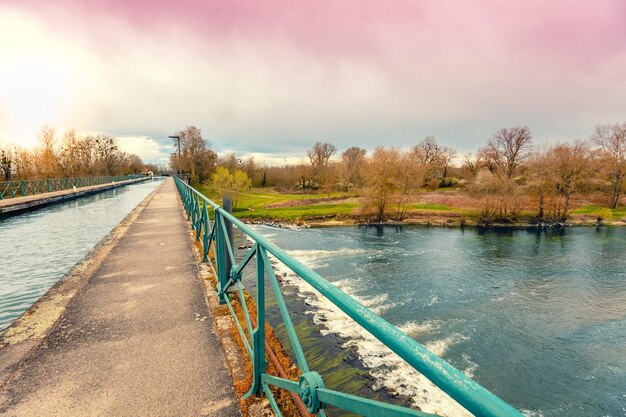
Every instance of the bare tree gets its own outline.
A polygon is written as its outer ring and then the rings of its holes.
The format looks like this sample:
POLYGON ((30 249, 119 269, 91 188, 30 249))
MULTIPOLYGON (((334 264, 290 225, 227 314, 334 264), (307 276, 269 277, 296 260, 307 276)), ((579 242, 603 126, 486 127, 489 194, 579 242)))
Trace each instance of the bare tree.
POLYGON ((230 152, 218 159, 218 164, 226 168, 232 174, 234 174, 240 164, 240 160, 234 152, 230 152))
POLYGON ((38 146, 32 150, 16 148, 12 159, 12 170, 16 178, 25 179, 60 177, 71 177, 105 175, 121 175, 141 172, 145 166, 139 156, 127 154, 118 149, 116 138, 108 134, 88 135, 81 136, 73 129, 66 131, 63 135, 59 146, 55 138, 55 131, 52 127, 44 126, 40 132, 38 146))
POLYGON ((481 156, 489 170, 499 177, 504 177, 510 180, 515 176, 519 167, 526 159, 528 155, 532 141, 532 135, 530 131, 527 127, 514 127, 512 128, 504 128, 495 133, 489 140, 486 146, 480 150, 481 156))
POLYGON ((399 188, 399 182, 397 178, 397 168, 400 157, 400 153, 397 148, 386 149, 382 147, 377 147, 369 161, 368 174, 366 178, 366 193, 364 201, 365 209, 371 214, 373 219, 378 222, 382 222, 386 220, 389 208, 399 188))
POLYGON ((430 166, 434 165, 438 157, 441 150, 439 145, 438 145, 434 136, 428 136, 418 144, 412 147, 414 158, 424 166, 430 166))
POLYGON ((366 161, 365 154, 366 156, 366 150, 358 147, 350 147, 342 153, 342 162, 346 175, 346 180, 348 192, 350 192, 351 187, 359 187, 363 185, 363 172, 366 161))
POLYGON ((74 129, 70 129, 63 134, 59 156, 59 166, 61 171, 65 177, 75 177, 81 175, 80 168, 81 163, 80 146, 80 141, 74 129))
POLYGON ((307 151, 313 173, 313 176, 317 184, 321 186, 327 193, 329 193, 334 179, 330 176, 328 167, 330 158, 337 150, 335 146, 329 143, 316 142, 312 148, 307 151))
MULTIPOLYGON (((183 171, 190 174, 193 181, 202 183, 208 180, 215 171, 215 164, 217 156, 210 148, 209 143, 202 138, 200 129, 194 126, 190 126, 185 129, 178 132, 178 136, 180 136, 182 156, 182 165, 183 171)), ((170 165, 177 162, 176 156, 170 159, 170 165)), ((175 165, 171 167, 174 170, 178 169, 175 165)))
POLYGON ((297 174, 296 172, 298 186, 305 193, 307 186, 309 186, 311 182, 311 168, 304 163, 300 163, 296 168, 297 174))
POLYGON ((611 186, 609 206, 614 210, 618 205, 620 197, 624 187, 624 183, 626 176, 626 122, 621 124, 616 124, 600 125, 596 126, 591 137, 592 142, 599 147, 605 173, 609 180, 611 186))
POLYGON ((329 143, 316 142, 311 149, 310 148, 307 152, 312 167, 317 168, 324 168, 327 166, 331 156, 337 152, 337 150, 335 146, 329 143))
POLYGON ((264 187, 262 178, 259 179, 259 169, 256 164, 255 160, 253 156, 250 156, 242 161, 241 165, 242 169, 250 179, 252 184, 255 184, 264 187))
POLYGON ((56 148, 55 129, 49 126, 44 126, 41 131, 39 137, 39 148, 36 154, 37 160, 37 167, 40 174, 44 177, 49 177, 53 176, 57 173, 58 163, 58 157, 56 148))
POLYGON ((478 152, 489 174, 479 172, 472 188, 474 192, 483 195, 483 204, 480 221, 484 223, 499 222, 509 222, 515 220, 520 213, 522 195, 520 187, 515 178, 519 173, 521 165, 528 159, 532 137, 530 130, 526 127, 503 128, 494 134, 488 141, 487 145, 478 152))
POLYGON ((126 154, 125 161, 125 167, 126 173, 132 174, 141 173, 146 167, 142 160, 138 155, 134 154, 126 154))
POLYGON ((439 163, 441 167, 443 180, 448 177, 448 171, 453 159, 456 157, 456 150, 449 147, 445 146, 441 148, 439 159, 439 163))
POLYGON ((406 215, 411 195, 412 195, 419 189, 420 183, 415 181, 416 177, 420 176, 418 167, 415 165, 410 153, 398 153, 397 157, 393 156, 395 160, 394 164, 396 168, 389 173, 395 176, 395 183, 397 184, 397 188, 395 191, 394 201, 396 206, 396 218, 399 220, 403 220, 406 215))
POLYGON ((538 221, 565 222, 570 217, 572 206, 572 197, 587 187, 593 175, 592 155, 587 143, 579 141, 572 145, 562 144, 551 147, 545 151, 536 153, 529 162, 530 181, 529 188, 537 193, 539 198, 539 212, 537 217, 538 221))
POLYGON ((35 157, 29 150, 23 149, 18 148, 15 154, 15 159, 13 164, 15 173, 15 178, 20 179, 25 179, 34 178, 37 174, 36 170, 36 166, 35 157))
POLYGON ((97 154, 96 153, 96 137, 88 135, 81 138, 78 144, 78 171, 81 176, 86 175, 92 175, 96 173, 97 154))
MULTIPOLYGON (((422 174, 419 179, 423 182, 437 180, 437 184, 440 179, 445 179, 448 175, 449 166, 456 155, 456 150, 449 147, 439 145, 434 136, 429 136, 412 147, 410 153, 414 164, 418 165, 418 171, 422 174)), ((419 186, 424 185, 421 182, 419 186)))
POLYGON ((465 173, 465 175, 471 179, 475 178, 478 172, 483 166, 483 162, 481 154, 468 153, 464 155, 464 162, 462 168, 465 173))
POLYGON ((9 181, 11 178, 12 168, 14 156, 8 146, 4 147, 0 147, 0 170, 5 181, 9 181))
POLYGON ((115 137, 105 134, 100 134, 95 137, 95 148, 97 163, 100 168, 100 172, 105 175, 114 175, 116 171, 117 166, 120 159, 120 155, 118 151, 117 140, 115 137))

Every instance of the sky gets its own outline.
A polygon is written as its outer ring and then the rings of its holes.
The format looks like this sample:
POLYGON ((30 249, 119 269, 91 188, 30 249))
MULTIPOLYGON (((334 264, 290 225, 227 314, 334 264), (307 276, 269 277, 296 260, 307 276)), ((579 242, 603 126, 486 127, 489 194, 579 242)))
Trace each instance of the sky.
POLYGON ((331 142, 341 151, 353 145, 372 150, 379 145, 408 148, 429 135, 462 153, 476 151, 498 129, 510 126, 529 126, 537 143, 555 143, 587 138, 596 124, 626 122, 626 2, 619 0, 427 1, 409 0, 261 1, 223 0, 96 0, 14 1, 0 0, 0 142, 32 147, 42 126, 51 125, 61 132, 72 127, 81 132, 107 132, 119 137, 122 149, 140 155, 146 162, 163 162, 174 149, 167 136, 195 124, 218 153, 233 152, 273 164, 300 161, 315 141, 331 142))

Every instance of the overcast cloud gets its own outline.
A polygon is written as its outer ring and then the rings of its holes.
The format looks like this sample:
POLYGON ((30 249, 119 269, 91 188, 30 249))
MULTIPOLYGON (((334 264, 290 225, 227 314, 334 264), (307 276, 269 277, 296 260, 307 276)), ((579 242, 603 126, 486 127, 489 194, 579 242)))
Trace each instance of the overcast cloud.
POLYGON ((372 149, 379 144, 409 147, 430 134, 461 152, 476 151, 494 131, 504 126, 525 125, 532 129, 536 142, 552 143, 588 137, 595 124, 626 121, 626 3, 619 1, 437 1, 262 1, 70 1, 38 1, 0 2, 0 141, 31 146, 41 125, 111 133, 120 137, 122 148, 153 162, 164 161, 174 149, 168 135, 189 125, 197 125, 218 152, 232 151, 277 163, 298 161, 315 140, 332 142, 341 150, 353 145, 372 149))

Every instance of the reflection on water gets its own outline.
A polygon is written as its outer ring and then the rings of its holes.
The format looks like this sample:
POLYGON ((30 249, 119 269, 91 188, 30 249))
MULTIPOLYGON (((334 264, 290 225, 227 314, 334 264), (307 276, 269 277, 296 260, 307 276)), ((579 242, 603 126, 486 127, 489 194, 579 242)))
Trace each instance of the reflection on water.
POLYGON ((158 178, 143 183, 126 186, 9 218, 0 221, 0 330, 7 326, 28 308, 79 261, 161 182, 158 178))
MULTIPOLYGON (((422 228, 416 227, 390 228, 280 229, 258 226, 257 230, 439 355, 527 414, 535 416, 626 416, 626 229, 605 227, 546 230, 491 230, 422 228)), ((314 358, 328 386, 387 400, 416 404, 426 411, 451 416, 464 415, 456 404, 391 354, 301 280, 274 265, 281 273, 290 308, 305 337, 307 353, 314 358)), ((283 331, 274 315, 279 333, 283 331)))

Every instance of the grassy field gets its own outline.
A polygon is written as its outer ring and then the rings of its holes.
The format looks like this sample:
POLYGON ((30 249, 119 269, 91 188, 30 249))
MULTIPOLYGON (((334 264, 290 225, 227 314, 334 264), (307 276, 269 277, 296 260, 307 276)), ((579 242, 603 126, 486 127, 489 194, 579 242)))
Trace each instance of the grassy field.
POLYGON ((585 205, 573 211, 573 215, 581 215, 600 218, 613 221, 618 221, 626 219, 626 206, 622 206, 615 209, 612 209, 595 205, 585 205))
MULTIPOLYGON (((358 221, 360 214, 360 198, 347 193, 334 192, 329 195, 325 193, 313 194, 285 194, 279 193, 272 189, 260 189, 256 188, 239 195, 234 213, 238 218, 253 220, 296 221, 329 220, 358 221)), ((437 203, 415 203, 407 205, 407 212, 410 216, 424 214, 434 216, 474 218, 478 217, 478 211, 456 208, 449 205, 437 203)), ((206 196, 220 205, 222 192, 206 185, 195 187, 206 196)))
MULTIPOLYGON (((238 218, 254 221, 272 221, 296 223, 321 223, 333 221, 347 223, 357 223, 365 220, 361 213, 361 197, 342 192, 307 194, 282 194, 270 188, 254 188, 244 193, 240 193, 234 213, 238 218)), ((430 192, 424 192, 417 197, 419 202, 408 204, 406 215, 408 223, 451 225, 463 223, 470 225, 478 221, 481 211, 475 207, 467 208, 473 204, 466 195, 454 194, 447 190, 430 192)), ((618 223, 626 221, 626 207, 622 206, 614 210, 597 205, 585 204, 573 211, 571 219, 576 224, 593 224, 599 217, 604 221, 618 223)), ((221 205, 222 192, 206 185, 195 187, 210 199, 221 205)), ((528 223, 522 219, 531 218, 536 214, 531 210, 524 210, 520 217, 520 225, 528 223)))
MULTIPOLYGON (((234 214, 240 219, 263 220, 283 220, 288 221, 318 219, 339 217, 348 218, 359 205, 355 203, 349 203, 345 201, 349 196, 337 192, 329 194, 282 194, 270 189, 252 189, 248 192, 242 193, 237 197, 237 206, 234 210, 234 214)), ((217 203, 221 204, 221 192, 211 187, 203 185, 196 188, 206 196, 217 203)))

